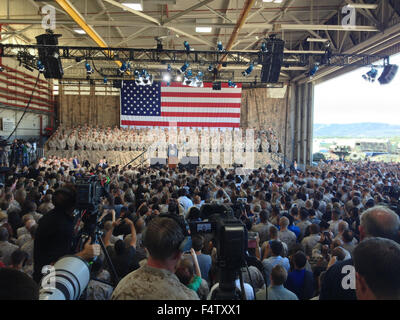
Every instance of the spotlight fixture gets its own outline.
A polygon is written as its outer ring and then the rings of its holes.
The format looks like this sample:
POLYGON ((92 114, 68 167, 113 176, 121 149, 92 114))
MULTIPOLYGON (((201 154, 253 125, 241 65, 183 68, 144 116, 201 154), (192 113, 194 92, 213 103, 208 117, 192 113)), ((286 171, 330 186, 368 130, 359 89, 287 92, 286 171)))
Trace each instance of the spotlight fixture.
POLYGON ((37 67, 39 72, 42 73, 45 71, 45 67, 44 66, 40 60, 38 60, 37 63, 37 67))
POLYGON ((230 80, 228 82, 228 86, 231 88, 237 88, 237 84, 230 80))
POLYGON ((182 83, 184 85, 189 86, 191 85, 193 80, 188 78, 185 76, 182 83))
POLYGON ((189 63, 187 62, 178 70, 182 73, 185 73, 188 67, 189 67, 189 63))
POLYGON ((4 70, 4 68, 0 66, 0 72, 3 72, 4 70))
POLYGON ((184 45, 186 52, 190 52, 191 50, 191 48, 188 42, 189 41, 184 41, 184 45))
POLYGON ((152 85, 153 79, 153 77, 144 69, 143 68, 141 75, 143 84, 146 85, 152 85))
POLYGON ((317 63, 319 62, 315 63, 313 67, 310 70, 307 75, 308 75, 311 80, 313 77, 319 69, 319 63, 317 63))
POLYGON ((244 77, 248 77, 252 72, 254 68, 254 65, 251 63, 249 67, 244 71, 243 70, 242 74, 244 77))
POLYGON ((87 62, 86 62, 85 66, 87 74, 88 75, 92 74, 94 71, 90 64, 87 62))
POLYGON ((109 83, 108 82, 108 81, 107 77, 104 77, 103 82, 105 84, 109 83))
POLYGON ((263 42, 261 45, 261 52, 268 52, 267 45, 266 47, 266 42, 263 42))
POLYGON ((182 79, 183 78, 179 75, 176 76, 176 81, 180 82, 182 79))
POLYGON ((193 76, 193 73, 191 69, 190 69, 186 72, 185 76, 188 78, 193 76))
POLYGON ((214 68, 214 66, 213 65, 209 65, 208 69, 207 69, 209 72, 213 72, 214 68))
POLYGON ((135 84, 138 86, 143 86, 152 85, 153 81, 153 76, 148 73, 146 69, 142 69, 141 71, 137 70, 134 71, 135 79, 135 84))
POLYGON ((127 72, 131 71, 131 66, 130 62, 123 62, 121 66, 118 71, 119 71, 119 74, 122 75, 126 73, 127 72))
POLYGON ((203 72, 199 71, 195 78, 194 79, 191 85, 191 86, 196 87, 204 87, 203 80, 203 72))
POLYGON ((224 48, 221 41, 218 41, 217 46, 218 51, 222 52, 223 50, 224 52, 224 48))
POLYGON ((169 72, 169 74, 172 70, 172 68, 170 64, 168 64, 167 68, 167 72, 169 72))
POLYGON ((363 79, 366 79, 364 80, 374 83, 378 74, 378 70, 373 66, 372 65, 370 72, 369 70, 366 74, 362 75, 363 79))

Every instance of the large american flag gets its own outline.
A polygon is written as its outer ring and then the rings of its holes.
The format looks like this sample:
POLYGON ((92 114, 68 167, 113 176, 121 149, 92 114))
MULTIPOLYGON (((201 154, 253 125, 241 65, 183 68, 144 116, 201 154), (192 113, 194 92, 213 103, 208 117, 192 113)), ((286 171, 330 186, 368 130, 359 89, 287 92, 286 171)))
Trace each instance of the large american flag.
POLYGON ((180 127, 211 127, 232 128, 240 126, 241 84, 237 84, 237 88, 230 88, 227 83, 221 83, 221 90, 213 90, 212 83, 205 83, 203 88, 185 86, 178 82, 172 83, 168 87, 165 82, 155 82, 150 86, 137 86, 134 81, 123 81, 121 92, 121 127, 138 126, 154 127, 152 126, 163 127, 175 126, 180 127))

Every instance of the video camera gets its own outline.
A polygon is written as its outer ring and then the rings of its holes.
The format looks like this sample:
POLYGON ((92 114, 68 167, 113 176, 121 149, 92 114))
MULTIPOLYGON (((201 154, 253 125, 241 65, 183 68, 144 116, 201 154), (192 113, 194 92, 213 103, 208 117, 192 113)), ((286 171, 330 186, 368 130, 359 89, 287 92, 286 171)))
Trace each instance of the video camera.
POLYGON ((214 292, 212 300, 232 300, 241 299, 235 284, 236 280, 241 268, 247 264, 245 258, 247 246, 247 235, 244 224, 233 215, 233 211, 223 205, 213 205, 207 204, 202 206, 200 213, 201 218, 206 221, 198 222, 191 222, 189 226, 192 235, 200 233, 209 233, 213 235, 213 241, 217 249, 217 264, 219 271, 219 289, 214 292))
POLYGON ((108 186, 98 179, 97 175, 88 175, 84 176, 78 177, 75 184, 77 189, 77 203, 76 208, 79 209, 94 210, 101 201, 101 197, 105 196, 108 192, 107 188, 108 186))

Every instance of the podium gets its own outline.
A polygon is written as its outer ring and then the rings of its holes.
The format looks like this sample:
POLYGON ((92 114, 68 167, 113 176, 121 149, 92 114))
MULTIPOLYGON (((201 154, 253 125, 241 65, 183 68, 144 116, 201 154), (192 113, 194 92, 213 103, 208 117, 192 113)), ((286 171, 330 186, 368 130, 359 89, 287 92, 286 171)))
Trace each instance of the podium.
POLYGON ((171 168, 176 168, 179 162, 178 154, 178 150, 176 145, 174 144, 170 144, 168 147, 168 154, 167 152, 168 160, 168 167, 171 168))

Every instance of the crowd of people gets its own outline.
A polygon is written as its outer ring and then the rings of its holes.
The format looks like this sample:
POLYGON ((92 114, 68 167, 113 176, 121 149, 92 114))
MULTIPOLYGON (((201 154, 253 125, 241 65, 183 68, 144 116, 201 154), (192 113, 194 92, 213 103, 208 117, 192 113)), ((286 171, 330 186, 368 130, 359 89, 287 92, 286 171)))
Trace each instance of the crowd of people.
MULTIPOLYGON (((242 142, 242 148, 245 148, 246 135, 246 131, 239 128, 232 130, 224 130, 211 128, 179 128, 175 127, 163 128, 158 127, 146 128, 133 128, 91 127, 85 125, 71 128, 64 126, 59 126, 58 128, 48 141, 47 145, 50 150, 77 150, 110 151, 138 151, 145 150, 155 142, 160 143, 161 139, 165 141, 165 145, 176 144, 179 149, 194 150, 200 151, 202 147, 209 146, 211 150, 213 145, 222 152, 227 145, 227 141, 230 141, 231 146, 238 146, 239 138, 242 142), (236 143, 231 142, 236 140, 236 143)), ((257 152, 280 152, 280 145, 276 134, 272 128, 262 130, 253 130, 254 147, 257 152)))
POLYGON ((60 159, 54 158, 36 161, 22 171, 8 175, 4 185, 0 185, 0 299, 14 298, 37 299, 44 266, 52 264, 66 254, 75 254, 88 261, 98 256, 91 266, 91 280, 82 298, 91 300, 196 299, 212 299, 219 285, 220 275, 216 242, 211 233, 188 233, 186 224, 204 221, 204 208, 224 208, 245 225, 247 237, 245 255, 247 266, 237 270, 235 284, 247 300, 370 299, 400 299, 400 278, 397 268, 400 264, 400 214, 399 195, 400 165, 395 163, 353 162, 333 162, 301 171, 294 168, 273 169, 269 166, 257 169, 247 175, 237 175, 235 169, 177 168, 139 168, 101 165, 81 167, 72 159, 60 159), (106 191, 98 201, 98 220, 103 232, 103 239, 112 267, 98 244, 87 242, 80 250, 76 250, 75 239, 76 222, 73 217, 77 198, 76 180, 89 175, 96 175, 106 191), (6 286, 12 283, 11 279, 17 279, 21 290, 10 291, 6 286))
POLYGON ((37 141, 32 139, 28 141, 21 139, 14 139, 11 145, 6 144, 6 141, 3 140, 3 142, 0 146, 0 167, 7 167, 15 165, 16 166, 20 165, 24 166, 28 166, 32 161, 36 159, 37 155, 36 150, 37 152, 37 141))

